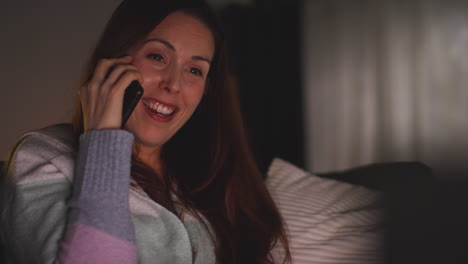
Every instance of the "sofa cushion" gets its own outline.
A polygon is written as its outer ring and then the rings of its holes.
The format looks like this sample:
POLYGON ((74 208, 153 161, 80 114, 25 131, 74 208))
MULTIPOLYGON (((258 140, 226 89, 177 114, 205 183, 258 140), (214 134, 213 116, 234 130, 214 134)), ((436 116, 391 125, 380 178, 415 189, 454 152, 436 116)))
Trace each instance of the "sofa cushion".
MULTIPOLYGON (((286 225, 292 257, 292 263, 298 264, 305 263, 377 263, 381 260, 383 236, 382 209, 382 196, 379 192, 360 186, 321 177, 311 174, 281 159, 275 159, 268 170, 266 184, 281 213, 286 225)), ((276 247, 273 253, 281 255, 282 251, 280 247, 276 247)))
POLYGON ((420 162, 385 162, 383 163, 376 163, 352 168, 346 170, 323 173, 315 173, 316 175, 324 178, 328 178, 359 185, 375 190, 385 192, 398 191, 403 186, 409 185, 414 183, 419 184, 429 182, 434 179, 431 168, 420 162))

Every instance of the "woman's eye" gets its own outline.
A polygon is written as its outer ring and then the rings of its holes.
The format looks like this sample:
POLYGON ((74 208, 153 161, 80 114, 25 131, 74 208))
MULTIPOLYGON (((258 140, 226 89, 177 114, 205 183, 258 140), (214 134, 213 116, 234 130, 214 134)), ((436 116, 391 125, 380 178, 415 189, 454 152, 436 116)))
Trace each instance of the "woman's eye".
POLYGON ((162 55, 158 54, 149 54, 147 57, 151 59, 159 62, 164 61, 164 59, 162 55))
POLYGON ((201 76, 203 75, 201 70, 197 68, 191 68, 190 67, 189 72, 195 75, 201 76))

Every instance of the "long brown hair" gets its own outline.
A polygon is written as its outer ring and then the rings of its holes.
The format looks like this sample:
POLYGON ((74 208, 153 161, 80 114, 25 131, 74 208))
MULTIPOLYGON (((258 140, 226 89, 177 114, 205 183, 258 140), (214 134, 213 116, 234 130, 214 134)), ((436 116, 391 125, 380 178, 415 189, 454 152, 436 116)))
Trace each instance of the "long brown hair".
MULTIPOLYGON (((227 66, 223 33, 212 10, 201 0, 165 0, 161 1, 125 0, 119 5, 107 25, 83 75, 83 80, 89 80, 98 61, 103 58, 115 58, 125 55, 128 50, 140 41, 169 14, 178 10, 197 18, 211 30, 215 40, 215 54, 208 74, 207 89, 199 105, 191 118, 162 148, 161 157, 164 166, 163 177, 159 177, 151 168, 136 158, 136 151, 132 157, 132 179, 137 186, 142 189, 155 201, 176 213, 176 207, 181 206, 203 221, 200 213, 214 230, 217 261, 221 263, 271 263, 270 252, 277 242, 281 242, 286 255, 284 262, 290 262, 288 242, 281 217, 268 191, 250 150, 242 120, 235 86, 229 76, 227 66), (175 193, 177 200, 172 199, 175 193)), ((73 122, 76 139, 83 131, 83 117, 78 97, 73 122)))

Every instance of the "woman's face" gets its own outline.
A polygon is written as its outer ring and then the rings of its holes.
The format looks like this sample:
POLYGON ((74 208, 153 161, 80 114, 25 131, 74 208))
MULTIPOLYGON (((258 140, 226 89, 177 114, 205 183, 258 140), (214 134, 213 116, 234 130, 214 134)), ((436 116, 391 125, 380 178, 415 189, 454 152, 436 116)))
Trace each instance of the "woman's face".
POLYGON ((129 51, 129 55, 133 57, 132 64, 138 68, 143 78, 142 85, 144 89, 144 94, 127 123, 126 128, 134 134, 136 142, 141 146, 158 149, 174 135, 189 119, 198 105, 204 93, 208 73, 215 49, 213 35, 207 26, 194 17, 178 11, 169 15, 149 33, 143 42, 129 51))

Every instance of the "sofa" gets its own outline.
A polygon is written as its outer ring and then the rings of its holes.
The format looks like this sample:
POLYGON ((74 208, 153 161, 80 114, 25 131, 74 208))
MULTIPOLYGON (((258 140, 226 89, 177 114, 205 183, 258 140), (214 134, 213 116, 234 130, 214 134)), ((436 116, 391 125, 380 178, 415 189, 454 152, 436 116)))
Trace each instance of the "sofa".
POLYGON ((430 181, 432 174, 430 168, 421 163, 415 162, 398 162, 373 164, 342 171, 323 173, 310 173, 282 159, 274 159, 266 174, 266 183, 284 219, 289 237, 293 263, 354 263, 358 264, 371 263, 383 263, 387 253, 385 212, 387 194, 393 193, 402 186, 416 181, 425 182, 430 181))
MULTIPOLYGON (((415 162, 398 162, 373 164, 341 171, 322 173, 310 173, 280 158, 274 158, 266 173, 265 182, 283 217, 289 239, 292 258, 292 263, 354 263, 358 264, 373 263, 382 263, 386 255, 385 234, 385 195, 394 192, 403 186, 408 186, 416 182, 426 182, 432 178, 431 169, 421 163, 415 162)), ((283 255, 281 247, 275 247, 274 254, 283 255)))

